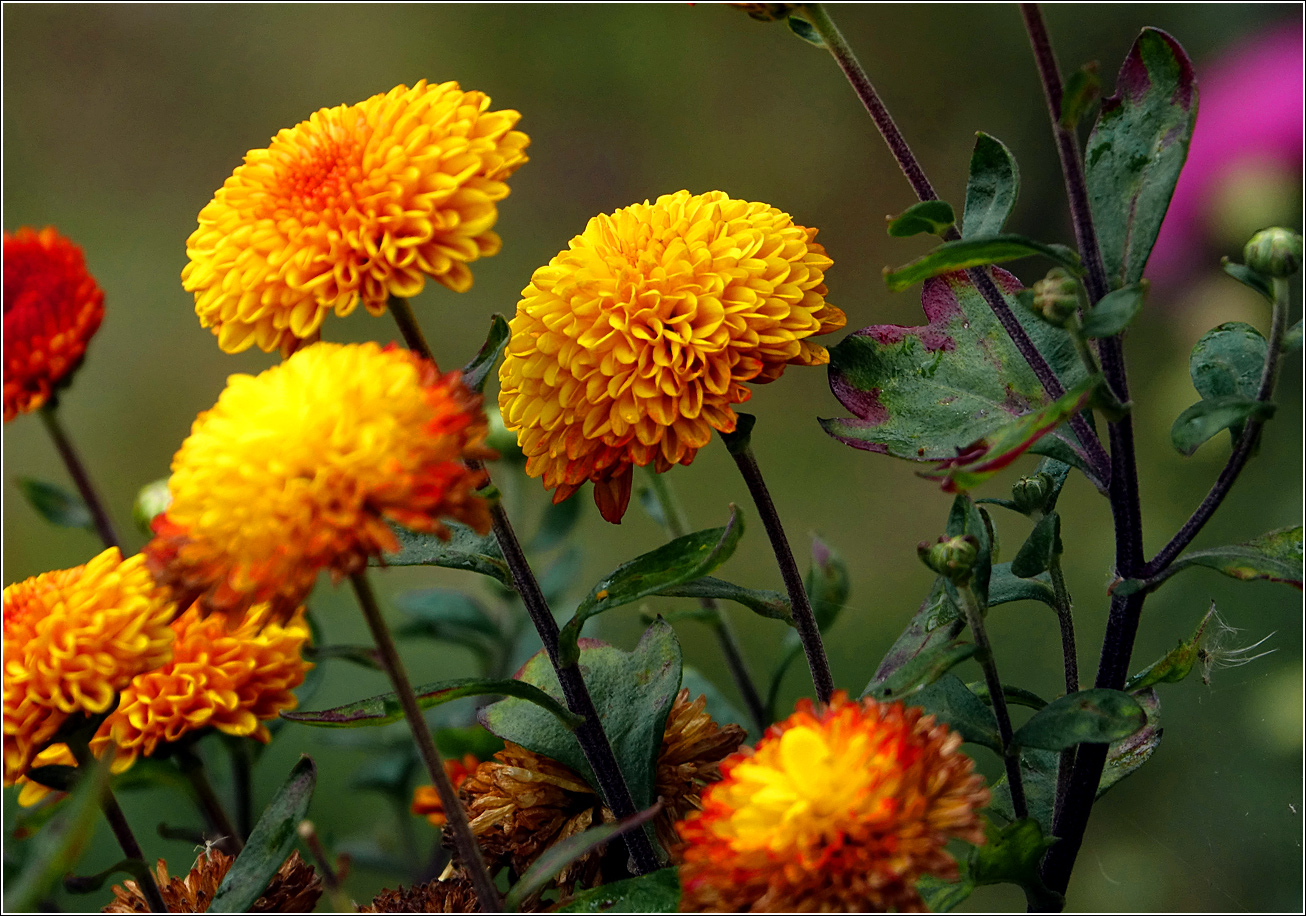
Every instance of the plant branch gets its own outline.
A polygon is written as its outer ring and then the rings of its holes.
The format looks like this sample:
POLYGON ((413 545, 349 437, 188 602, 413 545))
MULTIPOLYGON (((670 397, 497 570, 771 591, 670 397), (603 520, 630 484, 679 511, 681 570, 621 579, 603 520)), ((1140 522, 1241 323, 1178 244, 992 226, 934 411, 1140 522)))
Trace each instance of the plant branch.
MULTIPOLYGON (((1226 465, 1202 502, 1171 540, 1144 568, 1144 577, 1151 578, 1163 572, 1193 540, 1223 501, 1256 448, 1265 420, 1249 419, 1226 465)), ((1259 402, 1268 402, 1272 397, 1277 381, 1283 340, 1289 315, 1290 292, 1287 279, 1274 279, 1275 297, 1267 356, 1256 398, 1259 402)))
POLYGON ((821 703, 828 704, 834 689, 834 683, 818 626, 798 568, 781 522, 748 441, 727 440, 727 445, 748 488, 767 532, 790 600, 794 624, 802 643, 817 696, 821 703))
POLYGON ((195 792, 198 803, 212 830, 220 834, 219 845, 230 855, 238 855, 244 846, 243 838, 233 823, 209 781, 203 762, 191 746, 182 744, 174 746, 173 755, 195 792))
POLYGON ((408 300, 402 297, 391 295, 388 301, 388 307, 398 327, 408 349, 435 363, 434 357, 418 323, 408 300))
POLYGON ((502 903, 470 826, 466 812, 448 775, 425 718, 418 704, 409 678, 376 600, 365 570, 350 576, 361 609, 376 643, 382 665, 393 685, 425 766, 439 797, 460 858, 475 888, 478 905, 483 912, 502 911, 502 903))
POLYGON ((58 415, 58 400, 54 395, 40 408, 38 412, 59 454, 92 516, 95 528, 106 548, 117 547, 121 550, 121 542, 105 507, 76 449, 68 436, 58 415))
MULTIPOLYGON (((712 625, 731 674, 759 734, 765 732, 770 723, 766 710, 743 656, 742 648, 726 614, 714 598, 705 597, 700 599, 700 604, 712 617, 712 625)), ((662 475, 648 467, 650 488, 662 509, 668 533, 675 539, 690 533, 689 523, 681 505, 662 475)))

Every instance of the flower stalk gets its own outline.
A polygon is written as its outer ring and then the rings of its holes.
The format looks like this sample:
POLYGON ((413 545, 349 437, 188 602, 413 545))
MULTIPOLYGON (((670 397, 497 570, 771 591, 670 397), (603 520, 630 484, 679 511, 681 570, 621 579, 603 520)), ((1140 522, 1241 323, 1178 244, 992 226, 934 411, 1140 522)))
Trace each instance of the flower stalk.
POLYGON ((91 515, 97 533, 106 547, 121 547, 121 542, 105 507, 77 450, 68 435, 58 414, 58 397, 53 395, 38 412, 44 425, 91 515))
POLYGON ((382 665, 393 685, 423 761, 444 807, 449 828, 462 861, 475 887, 479 906, 483 912, 501 911, 502 903, 484 861, 457 793, 450 781, 428 725, 417 702, 410 680, 378 605, 365 570, 350 577, 363 614, 376 643, 382 665))
POLYGON ((234 824, 210 783, 202 760, 188 744, 181 744, 174 747, 173 754, 182 772, 190 783, 202 812, 213 830, 220 835, 219 845, 230 855, 237 856, 244 847, 244 839, 234 824))
MULTIPOLYGON (((1061 637, 1066 691, 1067 695, 1077 692, 1079 688, 1079 680, 1072 600, 1065 581, 1059 553, 1054 553, 1049 568, 1061 637)), ((1054 816, 1054 820, 1064 805, 1076 756, 1075 747, 1061 751, 1059 761, 1054 816)))

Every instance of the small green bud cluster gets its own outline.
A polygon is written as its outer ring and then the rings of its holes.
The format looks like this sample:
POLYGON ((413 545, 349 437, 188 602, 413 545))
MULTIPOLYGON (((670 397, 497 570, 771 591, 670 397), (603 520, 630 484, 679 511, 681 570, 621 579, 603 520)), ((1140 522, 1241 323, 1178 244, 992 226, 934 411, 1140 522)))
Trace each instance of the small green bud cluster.
POLYGON ((1057 327, 1066 327, 1076 313, 1081 303, 1078 281, 1062 268, 1055 268, 1033 286, 1033 310, 1047 322, 1057 327))
POLYGON ((1012 499, 1018 511, 1026 515, 1031 515, 1037 512, 1041 513, 1046 511, 1048 499, 1052 493, 1053 487, 1052 477, 1041 472, 1034 475, 1020 478, 1012 487, 1012 499))
POLYGON ((1301 268, 1303 256, 1303 240, 1301 235, 1286 228, 1272 227, 1257 232, 1246 245, 1244 251, 1244 262, 1247 267, 1271 278, 1282 279, 1293 275, 1301 268))
POLYGON ((956 537, 941 536, 936 543, 922 542, 918 545, 918 555, 928 568, 956 584, 960 584, 968 581, 978 556, 979 541, 972 535, 956 537))

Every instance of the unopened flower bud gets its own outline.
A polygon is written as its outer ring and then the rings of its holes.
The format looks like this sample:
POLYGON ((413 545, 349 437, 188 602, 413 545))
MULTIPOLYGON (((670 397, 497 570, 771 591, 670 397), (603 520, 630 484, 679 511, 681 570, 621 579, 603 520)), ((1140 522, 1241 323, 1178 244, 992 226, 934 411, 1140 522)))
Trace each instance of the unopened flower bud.
POLYGON ((1052 491, 1052 480, 1046 473, 1039 473, 1034 475, 1020 478, 1012 487, 1012 499, 1019 511, 1027 515, 1045 510, 1048 498, 1052 491))
POLYGON ((968 580, 978 556, 978 541, 972 534, 959 537, 940 537, 936 543, 922 542, 918 545, 918 554, 923 562, 933 571, 955 583, 961 583, 968 580))
POLYGON ((1033 286, 1033 310, 1047 322, 1058 327, 1064 327, 1080 306, 1079 283, 1063 268, 1055 268, 1033 286))
POLYGON ((172 501, 168 478, 164 478, 148 484, 140 490, 133 506, 133 519, 140 530, 148 536, 154 535, 150 525, 154 518, 168 509, 172 501))
POLYGON ((1244 250, 1244 262, 1249 268, 1272 278, 1287 278, 1296 273, 1301 267, 1303 256, 1303 240, 1301 235, 1286 228, 1273 227, 1257 232, 1247 243, 1244 250))

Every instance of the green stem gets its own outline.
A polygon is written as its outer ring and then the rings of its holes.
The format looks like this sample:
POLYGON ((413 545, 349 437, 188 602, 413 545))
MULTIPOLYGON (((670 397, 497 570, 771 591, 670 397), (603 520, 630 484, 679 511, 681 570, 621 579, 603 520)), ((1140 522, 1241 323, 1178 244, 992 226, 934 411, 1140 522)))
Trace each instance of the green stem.
MULTIPOLYGON (((725 612, 713 598, 700 598, 700 605, 712 616, 712 625, 731 674, 759 734, 766 731, 770 721, 764 704, 748 669, 739 640, 725 612)), ((690 526, 683 508, 662 474, 647 467, 650 488, 663 511, 668 532, 674 539, 690 533, 690 526)))
POLYGON ((239 737, 229 740, 228 745, 232 775, 233 791, 237 834, 242 841, 248 838, 253 826, 252 783, 252 764, 248 739, 239 737))
POLYGON ((997 722, 1014 814, 1017 819, 1023 819, 1029 816, 1017 748, 1013 744, 1013 731, 1005 696, 990 643, 988 639, 978 598, 968 583, 957 584, 956 591, 979 652, 974 656, 983 669, 995 718, 997 722))
POLYGON ((434 363, 434 357, 412 310, 411 306, 406 298, 391 295, 388 301, 388 307, 405 341, 407 348, 415 352, 434 363))
POLYGON ((75 447, 72 443, 59 417, 57 397, 52 396, 38 412, 59 454, 91 514, 95 528, 106 548, 117 547, 121 550, 121 544, 107 511, 75 447))
POLYGON ((502 911, 502 903, 469 824, 465 810, 449 777, 428 725, 417 702, 411 683, 389 630, 380 611, 365 570, 351 575, 351 580, 364 616, 375 640, 382 664, 394 687, 426 768, 443 806, 448 824, 463 864, 476 890, 478 905, 483 912, 502 911))
POLYGON ((173 756, 194 790, 200 807, 211 828, 221 836, 220 844, 230 855, 238 855, 244 846, 243 838, 233 823, 209 781, 203 762, 191 747, 184 745, 174 746, 173 756))
MULTIPOLYGON (((1077 692, 1079 687, 1076 640, 1072 612, 1072 600, 1065 582, 1060 560, 1060 554, 1054 554, 1049 569, 1054 592, 1054 597, 1061 635, 1066 691, 1067 695, 1077 692)), ((1070 747, 1061 752, 1059 761, 1054 812, 1054 821, 1063 807, 1070 785, 1076 754, 1075 747, 1070 747)))

